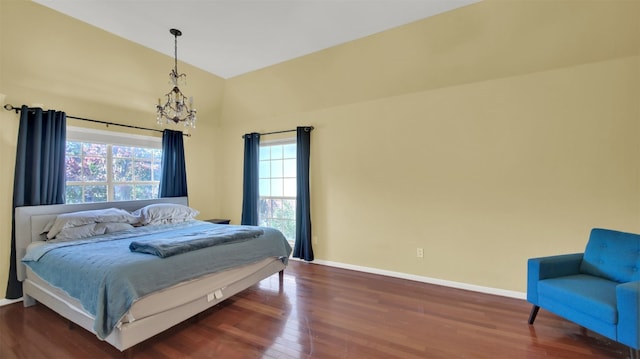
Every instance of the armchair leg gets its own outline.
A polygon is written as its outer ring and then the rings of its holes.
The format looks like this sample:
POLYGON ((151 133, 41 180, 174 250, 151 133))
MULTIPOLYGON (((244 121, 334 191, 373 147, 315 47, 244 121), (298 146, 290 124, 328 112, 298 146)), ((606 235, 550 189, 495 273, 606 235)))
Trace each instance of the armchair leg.
POLYGON ((535 305, 533 305, 532 310, 531 310, 528 322, 528 324, 532 325, 534 322, 540 308, 539 306, 535 305))
POLYGON ((629 347, 629 355, 630 359, 640 359, 640 350, 629 347))

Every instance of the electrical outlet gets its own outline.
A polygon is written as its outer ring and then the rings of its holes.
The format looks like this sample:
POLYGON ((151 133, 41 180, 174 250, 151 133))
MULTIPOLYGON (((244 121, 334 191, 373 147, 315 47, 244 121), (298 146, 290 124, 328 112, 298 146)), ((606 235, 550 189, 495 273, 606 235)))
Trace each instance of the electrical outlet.
POLYGON ((423 248, 417 248, 416 254, 417 258, 423 258, 424 256, 424 252, 423 248))

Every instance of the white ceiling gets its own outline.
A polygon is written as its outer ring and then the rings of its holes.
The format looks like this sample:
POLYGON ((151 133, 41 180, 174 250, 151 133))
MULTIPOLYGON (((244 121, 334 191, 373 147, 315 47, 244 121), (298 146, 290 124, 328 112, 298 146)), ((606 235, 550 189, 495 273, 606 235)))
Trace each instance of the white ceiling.
POLYGON ((174 40, 168 29, 177 27, 184 35, 178 38, 178 59, 221 77, 228 78, 265 67, 389 29, 473 3, 481 0, 232 0, 48 0, 33 0, 38 3, 169 56, 174 57, 174 40))

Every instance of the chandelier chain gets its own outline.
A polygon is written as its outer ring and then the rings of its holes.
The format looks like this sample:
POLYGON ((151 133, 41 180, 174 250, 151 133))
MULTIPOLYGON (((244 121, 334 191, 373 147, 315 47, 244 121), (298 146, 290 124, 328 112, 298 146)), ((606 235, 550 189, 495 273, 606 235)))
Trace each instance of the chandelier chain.
MULTIPOLYGON (((157 114, 157 122, 159 125, 168 124, 177 124, 181 123, 188 128, 195 128, 196 116, 196 111, 193 105, 193 97, 189 97, 187 102, 187 97, 182 92, 179 87, 179 79, 182 78, 186 79, 186 74, 179 74, 177 64, 178 64, 177 55, 177 37, 182 35, 181 31, 177 29, 171 29, 170 32, 174 37, 174 67, 170 74, 170 79, 173 87, 165 96, 167 100, 163 106, 160 97, 156 106, 157 114)), ((186 83, 185 79, 182 83, 186 83)))
POLYGON ((174 33, 174 65, 175 73, 177 76, 178 72, 178 68, 177 55, 177 41, 178 33, 174 33))

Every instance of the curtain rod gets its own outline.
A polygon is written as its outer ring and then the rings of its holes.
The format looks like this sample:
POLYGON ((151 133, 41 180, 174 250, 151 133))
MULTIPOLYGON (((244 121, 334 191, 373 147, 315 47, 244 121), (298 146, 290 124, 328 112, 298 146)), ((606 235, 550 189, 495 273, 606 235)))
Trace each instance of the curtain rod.
MULTIPOLYGON (((103 124, 107 126, 111 125, 129 128, 158 132, 163 132, 163 130, 156 129, 136 126, 110 122, 104 121, 85 118, 66 115, 67 118, 85 121, 103 124)), ((5 110, 11 111, 15 111, 17 115, 20 112, 22 108, 15 107, 9 104, 4 105, 5 110)), ((191 134, 183 132, 183 136, 191 137, 191 134)), ((28 108, 31 110, 32 108, 28 108)))
MULTIPOLYGON (((266 135, 277 134, 281 133, 294 132, 298 130, 296 129, 289 129, 291 130, 287 130, 277 131, 264 133, 260 133, 258 134, 262 136, 266 135)), ((306 132, 309 132, 315 129, 314 128, 313 126, 306 126, 305 129, 306 132)), ((246 135, 242 135, 243 140, 245 136, 246 135)))

